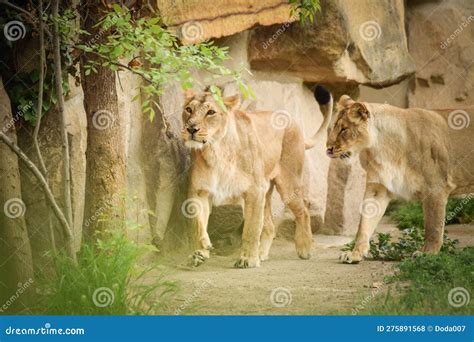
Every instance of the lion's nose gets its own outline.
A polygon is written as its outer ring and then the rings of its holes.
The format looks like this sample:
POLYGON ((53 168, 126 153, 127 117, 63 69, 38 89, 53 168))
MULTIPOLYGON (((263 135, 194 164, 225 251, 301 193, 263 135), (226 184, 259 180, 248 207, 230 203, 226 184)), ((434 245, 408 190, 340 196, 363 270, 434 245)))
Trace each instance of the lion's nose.
POLYGON ((194 127, 188 127, 187 130, 190 134, 193 134, 199 131, 199 129, 198 129, 193 126, 194 127))
POLYGON ((326 154, 329 156, 333 156, 334 152, 334 147, 329 147, 328 149, 327 147, 326 154))

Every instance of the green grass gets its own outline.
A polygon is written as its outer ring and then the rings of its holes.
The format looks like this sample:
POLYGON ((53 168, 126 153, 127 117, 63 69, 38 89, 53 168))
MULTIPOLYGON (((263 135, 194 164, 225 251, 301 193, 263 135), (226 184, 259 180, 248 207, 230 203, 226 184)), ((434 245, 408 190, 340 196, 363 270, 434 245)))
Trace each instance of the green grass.
POLYGON ((160 271, 158 265, 153 265, 146 267, 139 267, 139 259, 146 250, 129 239, 123 230, 117 230, 108 234, 104 239, 84 243, 78 255, 78 262, 75 266, 69 258, 63 255, 51 256, 54 267, 52 273, 39 275, 37 281, 38 295, 30 312, 32 314, 55 315, 116 315, 139 314, 154 314, 162 312, 166 307, 168 297, 176 291, 176 284, 166 280, 160 271), (146 279, 148 275, 152 275, 153 280, 146 279))
MULTIPOLYGON (((410 256, 424 245, 424 227, 423 212, 421 203, 417 202, 396 202, 391 207, 389 213, 390 217, 402 231, 400 238, 395 242, 391 234, 379 233, 370 241, 369 257, 376 260, 399 261, 410 256)), ((460 223, 469 223, 474 221, 474 202, 471 195, 461 199, 450 199, 447 204, 445 224, 460 223)), ((457 244, 457 240, 452 240, 444 234, 441 252, 453 253, 457 244)), ((342 249, 343 251, 352 250, 354 246, 354 240, 350 243, 345 245, 342 249)))
MULTIPOLYGON (((394 210, 390 214, 391 219, 396 222, 399 228, 403 229, 415 227, 422 228, 423 226, 423 213, 421 203, 417 202, 408 202, 396 205, 394 210)), ((468 196, 462 199, 449 199, 446 209, 446 224, 463 223, 470 223, 474 221, 474 201, 472 200, 472 196, 468 196)))
POLYGON ((357 313, 362 314, 392 315, 411 314, 448 315, 474 315, 474 301, 470 300, 470 296, 474 296, 474 247, 469 247, 451 254, 443 253, 436 255, 424 255, 414 259, 407 259, 396 266, 396 272, 394 276, 388 279, 388 290, 375 296, 372 303, 369 302, 365 309, 357 313))

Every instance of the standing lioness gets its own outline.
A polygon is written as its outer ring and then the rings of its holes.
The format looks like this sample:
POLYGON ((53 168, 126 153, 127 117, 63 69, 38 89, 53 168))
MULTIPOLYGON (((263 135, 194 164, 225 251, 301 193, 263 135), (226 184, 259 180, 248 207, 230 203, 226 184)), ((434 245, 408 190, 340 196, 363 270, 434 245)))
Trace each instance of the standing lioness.
POLYGON ((390 200, 394 197, 400 197, 408 200, 413 199, 422 201, 423 206, 425 230, 425 244, 420 252, 438 252, 442 246, 446 204, 449 196, 474 193, 474 156, 473 151, 474 127, 469 124, 470 118, 474 119, 474 109, 433 111, 421 109, 402 109, 390 105, 355 102, 349 96, 343 95, 338 103, 336 120, 329 134, 327 145, 327 154, 332 158, 347 158, 360 153, 363 166, 367 172, 367 187, 361 209, 362 216, 353 251, 345 253, 340 257, 344 263, 357 263, 367 254, 371 235, 382 217, 390 200))
MULTIPOLYGON (((186 146, 192 149, 192 163, 190 195, 197 209, 197 239, 199 247, 192 256, 192 262, 196 267, 208 258, 212 247, 207 230, 211 204, 220 204, 225 200, 244 199, 244 223, 241 252, 235 266, 241 268, 258 267, 261 260, 267 259, 275 233, 271 210, 271 198, 273 187, 276 187, 283 201, 294 213, 296 221, 295 243, 298 255, 303 259, 309 259, 311 254, 312 238, 309 215, 303 199, 302 177, 305 143, 301 130, 286 112, 261 112, 249 113, 238 110, 238 96, 223 98, 227 110, 223 111, 209 92, 198 95, 187 91, 182 117, 184 126, 182 134, 186 146)), ((306 144, 306 148, 312 147, 320 135, 324 134, 331 119, 332 101, 329 94, 319 87, 318 98, 325 101, 327 111, 322 125, 310 142, 306 144)))

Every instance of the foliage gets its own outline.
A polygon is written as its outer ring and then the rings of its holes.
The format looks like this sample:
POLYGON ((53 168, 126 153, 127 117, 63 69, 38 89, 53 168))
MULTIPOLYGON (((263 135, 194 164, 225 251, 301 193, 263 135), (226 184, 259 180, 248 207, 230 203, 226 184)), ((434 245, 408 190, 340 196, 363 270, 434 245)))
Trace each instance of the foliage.
MULTIPOLYGON (((369 253, 372 258, 378 260, 401 260, 404 258, 409 257, 423 246, 424 240, 424 225, 422 205, 418 202, 408 202, 399 205, 394 209, 390 215, 391 219, 395 221, 400 229, 402 229, 402 235, 398 241, 393 241, 392 235, 381 233, 377 234, 377 238, 370 241, 370 248, 369 253)), ((447 204, 445 224, 460 223, 468 223, 474 221, 474 203, 469 196, 462 199, 450 199, 447 204)), ((458 241, 449 238, 444 234, 441 252, 453 253, 458 241)), ((352 250, 354 246, 354 241, 341 248, 344 251, 352 250)))
POLYGON ((462 250, 458 250, 451 254, 441 253, 437 255, 427 254, 414 259, 407 259, 396 266, 397 271, 395 275, 389 279, 390 283, 394 283, 390 290, 367 310, 369 314, 388 314, 392 315, 407 314, 470 314, 474 314, 474 304, 472 300, 458 307, 451 305, 449 299, 455 302, 454 293, 456 288, 462 288, 472 295, 474 291, 474 247, 469 247, 462 250))
MULTIPOLYGON (((19 72, 15 73, 8 83, 6 89, 12 104, 14 119, 21 119, 34 125, 36 123, 37 113, 39 74, 38 68, 27 72, 19 72)), ((75 77, 76 71, 73 65, 74 60, 71 54, 72 50, 70 46, 74 40, 81 31, 74 29, 73 23, 77 18, 76 12, 70 9, 66 9, 62 15, 55 19, 52 15, 44 14, 43 19, 45 27, 49 27, 50 32, 54 21, 57 20, 58 24, 61 42, 61 53, 64 72, 62 76, 62 82, 63 92, 66 96, 70 90, 68 79, 68 72, 75 77)), ((42 109, 43 115, 50 110, 53 106, 57 104, 57 97, 54 82, 54 72, 52 55, 50 49, 53 45, 45 44, 46 53, 45 74, 43 85, 43 98, 42 109)), ((26 32, 31 33, 37 28, 25 25, 26 32)), ((10 11, 8 13, 11 18, 16 18, 17 14, 10 11)), ((10 41, 9 47, 14 48, 10 41)))
MULTIPOLYGON (((98 65, 110 68, 115 71, 126 68, 143 77, 147 83, 142 87, 144 98, 142 103, 143 111, 153 118, 155 114, 154 105, 160 107, 152 98, 162 94, 165 87, 174 81, 179 82, 185 90, 192 88, 195 81, 192 71, 205 71, 210 75, 210 79, 221 77, 227 77, 237 82, 244 96, 253 96, 252 91, 244 82, 240 73, 231 70, 222 65, 228 58, 228 47, 218 47, 211 42, 204 42, 196 44, 182 45, 176 36, 163 27, 159 17, 134 20, 129 12, 115 4, 112 11, 105 16, 99 24, 103 31, 108 30, 112 32, 105 38, 104 42, 80 45, 81 50, 99 55, 103 59, 99 62, 93 61, 86 65, 85 74, 87 75, 97 70, 98 65), (127 61, 125 66, 120 62, 127 61)), ((216 99, 225 110, 222 100, 217 91, 218 87, 211 87, 211 91, 216 99)))
POLYGON ((293 16, 298 13, 300 25, 304 26, 308 19, 310 23, 313 23, 315 18, 316 13, 321 10, 320 0, 289 0, 291 7, 290 12, 290 16, 293 16))
MULTIPOLYGON (((463 223, 469 223, 474 221, 474 201, 472 201, 472 196, 468 196, 461 199, 449 199, 446 208, 446 218, 445 220, 446 224, 463 223)), ((391 215, 391 218, 396 222, 398 227, 403 229, 413 227, 423 227, 423 212, 421 203, 417 202, 409 202, 399 206, 391 215)))
POLYGON ((155 314, 160 312, 165 308, 169 295, 176 291, 176 284, 165 279, 157 265, 142 267, 138 265, 139 259, 148 248, 140 247, 128 238, 122 229, 117 229, 94 241, 84 242, 78 255, 78 265, 74 266, 69 258, 64 255, 52 256, 53 274, 41 273, 37 282, 39 291, 39 300, 35 301, 35 306, 32 310, 32 314, 67 315, 94 315, 155 314))

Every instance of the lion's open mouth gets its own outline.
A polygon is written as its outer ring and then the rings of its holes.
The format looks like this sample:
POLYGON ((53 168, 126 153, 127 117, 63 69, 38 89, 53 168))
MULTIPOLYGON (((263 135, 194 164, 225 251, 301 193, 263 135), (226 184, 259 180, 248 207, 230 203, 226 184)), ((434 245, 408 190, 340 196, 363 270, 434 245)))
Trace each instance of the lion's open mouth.
POLYGON ((335 152, 333 148, 328 148, 326 151, 327 156, 334 159, 345 159, 350 157, 352 153, 349 151, 346 152, 336 151, 335 152))

